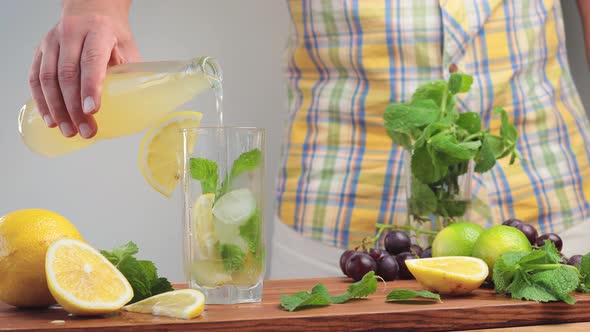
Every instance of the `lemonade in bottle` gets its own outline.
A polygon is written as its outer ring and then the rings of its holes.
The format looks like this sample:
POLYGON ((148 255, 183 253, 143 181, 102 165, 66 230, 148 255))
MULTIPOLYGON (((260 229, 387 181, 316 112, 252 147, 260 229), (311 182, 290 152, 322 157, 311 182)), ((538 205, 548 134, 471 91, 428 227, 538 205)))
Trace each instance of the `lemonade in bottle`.
POLYGON ((214 88, 220 90, 222 77, 220 67, 212 57, 200 57, 187 61, 146 62, 117 65, 108 69, 104 82, 100 110, 94 115, 99 128, 96 136, 91 139, 85 139, 78 136, 66 139, 57 128, 47 128, 34 103, 31 99, 22 108, 18 119, 20 136, 30 150, 48 157, 58 156, 78 150, 93 144, 100 140, 121 137, 137 133, 150 127, 163 116, 181 106, 206 89, 214 88))

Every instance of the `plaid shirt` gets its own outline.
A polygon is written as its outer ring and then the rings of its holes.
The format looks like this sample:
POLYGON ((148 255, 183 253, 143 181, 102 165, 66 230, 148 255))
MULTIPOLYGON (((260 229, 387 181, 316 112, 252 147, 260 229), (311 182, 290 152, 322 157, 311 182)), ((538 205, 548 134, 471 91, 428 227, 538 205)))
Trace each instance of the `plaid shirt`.
POLYGON ((590 145, 589 124, 570 74, 566 51, 562 14, 559 0, 361 0, 289 0, 294 29, 288 49, 289 124, 277 189, 277 213, 284 222, 302 235, 342 248, 357 244, 363 237, 375 234, 375 222, 404 223, 407 217, 406 196, 402 172, 405 153, 391 142, 384 129, 383 113, 388 103, 408 100, 415 89, 421 84, 434 79, 448 78, 448 67, 454 63, 461 72, 474 76, 471 93, 458 96, 458 110, 480 112, 485 126, 497 132, 501 120, 490 111, 497 105, 505 106, 520 133, 518 148, 525 160, 509 167, 505 157, 488 173, 474 175, 472 188, 477 197, 474 209, 478 216, 472 220, 488 227, 513 217, 532 223, 542 232, 559 232, 588 218, 590 190, 590 145))

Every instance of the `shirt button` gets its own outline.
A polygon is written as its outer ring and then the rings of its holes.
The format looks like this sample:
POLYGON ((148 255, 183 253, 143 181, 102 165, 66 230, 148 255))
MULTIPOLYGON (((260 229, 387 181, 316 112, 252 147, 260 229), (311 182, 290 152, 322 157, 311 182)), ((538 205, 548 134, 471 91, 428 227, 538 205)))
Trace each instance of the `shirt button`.
POLYGON ((458 66, 455 64, 453 63, 449 65, 448 70, 450 74, 454 73, 458 71, 458 66))

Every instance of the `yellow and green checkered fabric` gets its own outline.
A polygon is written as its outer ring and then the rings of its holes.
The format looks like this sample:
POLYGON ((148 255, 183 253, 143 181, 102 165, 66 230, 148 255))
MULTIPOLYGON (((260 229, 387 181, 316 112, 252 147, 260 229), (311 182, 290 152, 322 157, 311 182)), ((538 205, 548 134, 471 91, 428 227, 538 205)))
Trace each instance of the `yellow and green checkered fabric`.
POLYGON ((489 173, 473 175, 473 192, 490 208, 473 221, 489 227, 513 216, 536 225, 541 232, 559 232, 588 219, 590 190, 590 145, 589 124, 570 74, 566 50, 560 0, 290 0, 289 5, 294 27, 287 53, 287 76, 290 108, 288 129, 277 188, 277 213, 285 223, 304 236, 341 248, 358 244, 361 238, 375 234, 375 222, 401 223, 406 221, 406 197, 403 173, 405 153, 391 142, 385 131, 382 118, 385 107, 391 102, 407 101, 419 85, 431 80, 448 77, 448 67, 454 63, 461 72, 473 75, 474 83, 470 93, 458 96, 459 111, 475 111, 481 114, 485 126, 497 132, 500 119, 491 112, 495 106, 505 106, 521 135, 517 146, 525 160, 510 167, 503 159, 489 173))

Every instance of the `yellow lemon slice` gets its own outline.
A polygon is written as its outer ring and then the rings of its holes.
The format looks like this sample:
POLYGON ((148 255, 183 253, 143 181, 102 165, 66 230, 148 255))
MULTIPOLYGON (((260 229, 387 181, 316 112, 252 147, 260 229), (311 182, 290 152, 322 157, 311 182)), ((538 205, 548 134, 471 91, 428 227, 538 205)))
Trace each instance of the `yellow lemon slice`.
POLYGON ((132 299, 133 295, 132 287, 124 276, 102 255, 94 248, 82 241, 73 239, 61 239, 54 242, 47 251, 45 263, 47 281, 50 292, 60 305, 68 312, 79 315, 96 315, 109 313, 118 310, 132 299))
POLYGON ((194 253, 195 259, 200 260, 218 258, 218 250, 216 250, 216 242, 218 241, 214 227, 214 219, 212 211, 215 199, 215 194, 209 193, 198 197, 193 206, 191 214, 193 235, 197 245, 194 253))
MULTIPOLYGON (((169 114, 160 119, 144 136, 141 145, 139 156, 139 166, 142 173, 147 182, 156 190, 167 197, 171 196, 179 181, 182 164, 183 154, 183 140, 182 129, 199 128, 202 116, 202 113, 193 111, 182 111, 169 114)), ((187 132, 189 141, 188 148, 191 153, 196 139, 196 132, 187 132)))
POLYGON ((155 315, 173 317, 185 319, 190 319, 198 316, 204 311, 205 297, 200 291, 192 289, 183 289, 156 295, 138 302, 123 307, 123 310, 140 313, 150 313, 155 315))
POLYGON ((427 289, 442 294, 455 295, 466 294, 476 289, 481 285, 488 275, 489 271, 487 264, 482 260, 474 257, 454 256, 442 257, 418 259, 406 260, 406 264, 409 270, 415 277, 418 282, 427 289))

